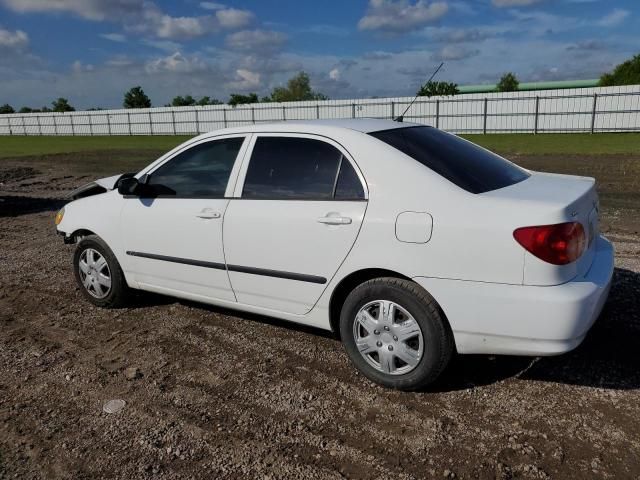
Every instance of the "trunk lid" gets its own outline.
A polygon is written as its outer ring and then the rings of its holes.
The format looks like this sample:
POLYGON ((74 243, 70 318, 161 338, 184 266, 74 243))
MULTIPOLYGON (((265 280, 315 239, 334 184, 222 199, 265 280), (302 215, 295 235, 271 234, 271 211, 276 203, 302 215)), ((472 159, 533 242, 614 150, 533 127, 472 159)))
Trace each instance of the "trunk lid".
POLYGON ((595 255, 595 241, 599 233, 598 212, 598 200, 594 178, 546 173, 530 172, 531 176, 526 180, 507 187, 482 194, 488 198, 509 202, 509 213, 508 217, 514 228, 570 222, 580 222, 584 228, 586 249, 579 259, 572 263, 560 266, 547 263, 524 250, 523 285, 554 285, 564 283, 578 276, 582 276, 589 270, 595 255))

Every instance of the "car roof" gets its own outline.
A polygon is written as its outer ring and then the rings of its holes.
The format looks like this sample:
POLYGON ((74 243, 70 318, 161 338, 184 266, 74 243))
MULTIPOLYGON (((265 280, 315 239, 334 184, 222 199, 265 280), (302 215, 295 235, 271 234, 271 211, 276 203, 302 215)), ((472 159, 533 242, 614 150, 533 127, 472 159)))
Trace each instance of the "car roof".
POLYGON ((363 118, 357 118, 355 119, 334 119, 310 120, 292 121, 287 123, 307 125, 313 126, 313 125, 334 127, 355 130, 364 133, 369 133, 377 131, 387 130, 406 127, 415 124, 409 124, 387 119, 363 118))
POLYGON ((328 133, 337 129, 343 129, 366 133, 415 126, 425 126, 421 124, 394 121, 387 119, 359 118, 357 119, 335 119, 313 120, 290 120, 278 122, 259 123, 221 129, 205 133, 200 137, 208 137, 226 134, 247 133, 272 132, 321 133, 328 133))

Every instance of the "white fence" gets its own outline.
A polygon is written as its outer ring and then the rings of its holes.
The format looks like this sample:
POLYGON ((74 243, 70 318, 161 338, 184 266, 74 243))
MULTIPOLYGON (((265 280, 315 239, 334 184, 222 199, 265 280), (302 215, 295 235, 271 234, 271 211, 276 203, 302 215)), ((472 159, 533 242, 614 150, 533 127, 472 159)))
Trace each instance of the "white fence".
MULTIPOLYGON (((404 117, 406 121, 428 124, 456 133, 497 133, 520 132, 538 133, 555 132, 607 132, 640 131, 640 85, 632 86, 479 94, 467 94, 450 97, 419 97, 404 117)), ((412 97, 396 98, 313 101, 308 102, 262 103, 233 107, 226 105, 195 107, 171 107, 144 109, 129 109, 51 113, 0 115, 0 135, 163 135, 196 134, 226 127, 265 122, 296 120, 346 118, 394 118, 402 113, 411 101, 412 97)))

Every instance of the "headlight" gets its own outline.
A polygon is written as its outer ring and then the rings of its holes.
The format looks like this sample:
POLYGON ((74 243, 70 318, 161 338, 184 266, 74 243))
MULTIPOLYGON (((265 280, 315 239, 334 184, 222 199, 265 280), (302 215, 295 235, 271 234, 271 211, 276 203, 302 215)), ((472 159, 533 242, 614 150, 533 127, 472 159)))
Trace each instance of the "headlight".
POLYGON ((64 207, 57 212, 57 213, 55 217, 55 224, 56 226, 60 224, 62 222, 65 211, 64 207))

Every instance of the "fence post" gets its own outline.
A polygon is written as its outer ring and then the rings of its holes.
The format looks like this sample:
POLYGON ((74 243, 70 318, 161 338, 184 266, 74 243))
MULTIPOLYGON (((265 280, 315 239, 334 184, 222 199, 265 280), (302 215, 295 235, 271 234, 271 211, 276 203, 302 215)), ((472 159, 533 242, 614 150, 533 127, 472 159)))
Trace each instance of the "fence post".
POLYGON ((484 105, 483 124, 483 134, 485 134, 486 136, 487 130, 487 116, 488 104, 488 100, 486 97, 484 100, 484 105))
POLYGON ((534 129, 534 134, 537 134, 538 132, 539 111, 540 96, 536 96, 535 106, 535 110, 534 129))
POLYGON ((92 116, 94 116, 90 114, 88 115, 89 121, 89 126, 90 136, 93 136, 92 116))
POLYGON ((26 137, 28 135, 27 132, 25 121, 24 115, 23 117, 22 115, 21 120, 23 132, 23 133, 26 137))
POLYGON ((36 115, 36 119, 38 128, 38 135, 42 136, 42 128, 40 120, 40 116, 38 115, 36 115))
POLYGON ((255 109, 252 105, 251 110, 251 119, 253 124, 257 123, 255 121, 255 109))
POLYGON ((354 103, 352 103, 352 118, 356 119, 356 104, 354 103))
POLYGON ((595 126, 597 110, 597 104, 598 94, 594 92, 593 103, 592 113, 591 124, 591 129, 590 133, 593 134, 595 133, 595 126))
POLYGON ((439 128, 440 107, 440 106, 440 99, 436 100, 436 128, 439 128))
POLYGON ((107 114, 107 119, 108 133, 109 137, 111 134, 111 125, 110 116, 111 115, 107 114))
POLYGON ((7 123, 9 130, 9 135, 11 136, 13 135, 13 131, 11 127, 12 127, 11 121, 11 117, 7 117, 7 123))
POLYGON ((287 120, 286 115, 286 108, 283 104, 282 108, 283 120, 285 121, 287 120))
POLYGON ((319 104, 316 104, 316 118, 319 119, 320 119, 320 108, 319 104))
POLYGON ((176 129, 175 115, 175 111, 173 110, 171 110, 172 124, 173 135, 175 135, 177 134, 176 129))
POLYGON ((227 109, 225 108, 223 108, 223 116, 224 128, 228 127, 227 126, 227 109))
POLYGON ((391 117, 390 117, 392 120, 395 119, 395 102, 393 101, 391 101, 391 117))
POLYGON ((56 116, 54 113, 53 117, 54 135, 58 136, 57 123, 56 116))
POLYGON ((150 135, 152 135, 154 134, 153 129, 153 124, 151 112, 149 109, 148 113, 149 123, 150 131, 150 135))
POLYGON ((71 130, 72 136, 75 136, 74 121, 74 116, 70 114, 70 118, 71 130))
POLYGON ((199 114, 199 110, 197 109, 195 109, 196 127, 197 133, 200 134, 200 125, 199 114))

